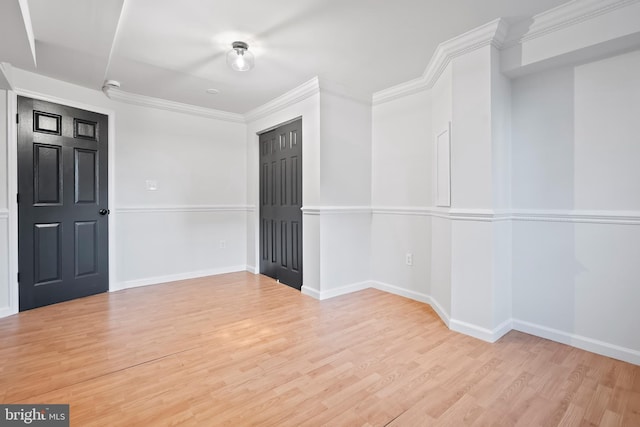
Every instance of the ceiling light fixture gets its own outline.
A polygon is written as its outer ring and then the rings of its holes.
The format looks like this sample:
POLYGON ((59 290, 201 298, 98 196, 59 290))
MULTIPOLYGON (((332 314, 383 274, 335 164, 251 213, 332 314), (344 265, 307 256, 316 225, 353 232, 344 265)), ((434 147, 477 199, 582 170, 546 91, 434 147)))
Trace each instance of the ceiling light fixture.
POLYGON ((236 41, 232 43, 232 50, 229 51, 227 55, 227 63, 229 67, 236 71, 247 71, 253 68, 254 64, 254 57, 252 53, 248 51, 248 44, 244 42, 240 41, 236 41))

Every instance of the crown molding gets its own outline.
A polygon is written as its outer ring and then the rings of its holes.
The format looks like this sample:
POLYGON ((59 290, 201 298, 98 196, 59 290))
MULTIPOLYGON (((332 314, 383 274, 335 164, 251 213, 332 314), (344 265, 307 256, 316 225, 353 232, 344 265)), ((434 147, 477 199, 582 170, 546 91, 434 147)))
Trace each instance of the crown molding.
POLYGON ((367 106, 371 106, 371 95, 367 93, 362 93, 350 87, 325 79, 320 79, 319 82, 320 92, 323 93, 335 96, 354 102, 362 104, 367 106))
POLYGON ((135 105, 154 108, 215 119, 225 121, 240 123, 245 123, 244 115, 219 110, 206 108, 167 100, 128 92, 113 88, 106 87, 102 89, 106 96, 113 100, 135 105))
POLYGON ((572 0, 572 1, 533 16, 530 20, 521 21, 513 25, 505 42, 503 48, 511 47, 522 43, 566 28, 596 17, 639 2, 640 0, 572 0))
POLYGON ((272 100, 266 103, 261 106, 247 112, 244 116, 245 121, 248 122, 254 121, 267 116, 297 103, 318 93, 320 90, 319 78, 316 76, 308 81, 272 100))
POLYGON ((421 77, 411 80, 373 94, 372 104, 376 105, 393 100, 397 98, 432 88, 435 83, 454 57, 455 58, 486 46, 492 46, 501 49, 508 32, 508 25, 501 17, 490 22, 442 43, 438 45, 429 63, 421 77))
POLYGON ((0 90, 13 90, 12 67, 10 63, 4 62, 0 62, 0 90))

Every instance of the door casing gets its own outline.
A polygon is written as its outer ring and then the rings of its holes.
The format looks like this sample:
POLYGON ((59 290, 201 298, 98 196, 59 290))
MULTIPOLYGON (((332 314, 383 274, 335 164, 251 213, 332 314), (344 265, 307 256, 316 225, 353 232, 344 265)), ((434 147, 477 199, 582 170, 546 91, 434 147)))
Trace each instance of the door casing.
POLYGON ((17 128, 16 124, 17 104, 17 97, 22 96, 103 114, 108 116, 109 143, 107 147, 108 161, 108 202, 112 213, 108 216, 109 226, 109 292, 119 289, 116 280, 116 252, 115 239, 117 227, 117 215, 115 207, 115 153, 116 141, 115 122, 116 116, 113 110, 41 93, 20 89, 16 89, 7 92, 7 134, 8 196, 9 258, 9 310, 0 310, 0 317, 18 313, 19 309, 19 287, 17 279, 18 271, 18 207, 16 198, 17 190, 17 128))

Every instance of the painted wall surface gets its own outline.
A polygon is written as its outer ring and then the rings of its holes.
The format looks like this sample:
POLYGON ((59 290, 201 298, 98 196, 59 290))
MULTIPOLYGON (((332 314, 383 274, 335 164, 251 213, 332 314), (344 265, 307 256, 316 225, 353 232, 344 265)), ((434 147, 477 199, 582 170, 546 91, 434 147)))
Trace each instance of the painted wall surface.
MULTIPOLYGON (((448 218, 432 217, 431 222, 432 236, 431 243, 431 271, 430 275, 431 285, 431 295, 446 316, 451 317, 451 237, 451 222, 448 218)), ((449 64, 438 79, 431 90, 432 100, 432 111, 431 116, 432 130, 429 142, 431 157, 434 158, 435 150, 436 136, 451 126, 451 134, 456 133, 456 125, 453 121, 453 74, 452 65, 449 64)), ((435 178, 435 160, 431 160, 431 179, 435 178)), ((435 190, 430 198, 430 205, 435 206, 435 190)), ((456 190, 452 186, 451 191, 453 201, 453 195, 456 190)), ((434 184, 431 187, 433 191, 434 184)))
POLYGON ((0 89, 0 313, 10 304, 9 283, 9 248, 8 244, 9 236, 9 228, 7 205, 8 207, 7 181, 7 92, 0 89))
POLYGON ((572 209, 574 205, 574 86, 573 68, 563 68, 514 80, 512 87, 512 134, 512 203, 515 208, 529 209, 572 209))
POLYGON ((321 135, 320 155, 322 160, 320 173, 321 193, 321 205, 326 206, 368 206, 371 202, 371 144, 372 124, 371 105, 351 100, 325 91, 321 91, 320 98, 321 135))
POLYGON ((372 223, 372 278, 376 281, 412 292, 418 297, 431 295, 430 283, 431 261, 431 221, 427 214, 402 211, 402 207, 425 208, 431 205, 432 183, 432 151, 433 137, 431 127, 431 91, 424 91, 378 105, 373 107, 372 162, 372 204, 374 208, 372 223), (406 253, 412 254, 412 267, 406 264, 406 253), (388 211, 375 212, 378 207, 392 210, 388 211))
POLYGON ((17 88, 115 111, 115 206, 109 206, 116 217, 116 252, 117 269, 114 288, 132 286, 140 283, 199 272, 208 272, 244 267, 246 263, 246 211, 220 212, 214 208, 220 205, 244 205, 246 201, 246 125, 144 107, 134 106, 110 100, 102 93, 24 71, 14 69, 14 83, 17 88), (158 191, 147 191, 146 180, 156 180, 158 191), (226 250, 220 250, 219 240, 226 240, 226 250), (193 207, 205 208, 205 212, 195 212, 193 207))
POLYGON ((7 179, 7 147, 6 143, 7 139, 7 92, 4 90, 0 90, 0 211, 7 208, 7 189, 8 182, 7 179))
POLYGON ((640 230, 638 225, 623 225, 608 221, 579 222, 574 215, 594 211, 603 211, 615 216, 630 214, 637 217, 640 206, 640 172, 637 166, 640 150, 637 137, 640 133, 640 86, 640 50, 584 65, 550 71, 514 80, 513 88, 513 199, 515 209, 552 209, 564 218, 562 222, 550 220, 533 221, 517 220, 513 225, 513 318, 551 329, 566 337, 583 337, 640 352, 640 337, 635 329, 640 322, 636 301, 640 300, 640 289, 637 285, 640 269, 637 260, 640 255, 640 230))
MULTIPOLYGON (((322 206, 371 206, 371 189, 372 151, 371 144, 372 124, 371 105, 321 90, 320 97, 321 135, 320 155, 321 161, 320 177, 322 206)), ((322 213, 320 234, 321 250, 320 292, 325 292, 368 281, 371 276, 371 213, 341 212, 322 213)))
POLYGON ((426 90, 375 106, 373 108, 372 159, 372 206, 410 207, 425 207, 431 205, 432 193, 432 160, 433 130, 431 124, 431 92, 426 90))
POLYGON ((493 198, 492 189, 492 163, 491 72, 491 46, 487 46, 454 59, 452 63, 452 122, 451 163, 451 201, 453 207, 475 209, 492 207, 493 198))

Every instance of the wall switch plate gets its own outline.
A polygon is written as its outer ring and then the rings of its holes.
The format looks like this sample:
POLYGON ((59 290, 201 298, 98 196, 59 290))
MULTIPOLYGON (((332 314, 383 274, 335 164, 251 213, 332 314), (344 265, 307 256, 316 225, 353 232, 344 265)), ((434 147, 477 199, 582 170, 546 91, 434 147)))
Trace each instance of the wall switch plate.
POLYGON ((413 257, 412 253, 406 253, 406 259, 405 257, 406 263, 406 265, 411 266, 413 265, 413 257))

